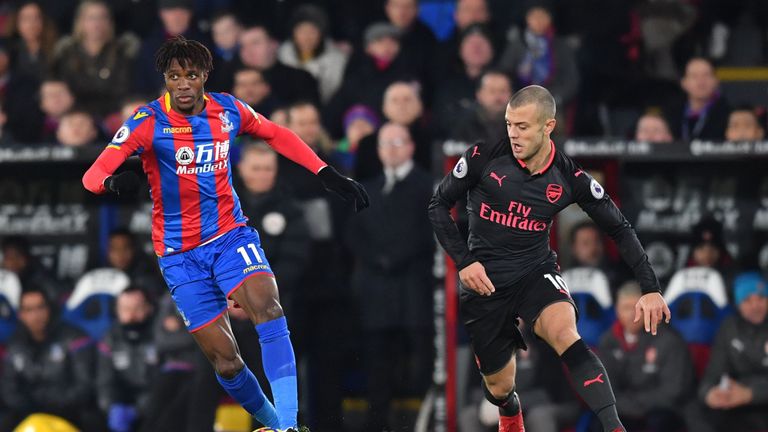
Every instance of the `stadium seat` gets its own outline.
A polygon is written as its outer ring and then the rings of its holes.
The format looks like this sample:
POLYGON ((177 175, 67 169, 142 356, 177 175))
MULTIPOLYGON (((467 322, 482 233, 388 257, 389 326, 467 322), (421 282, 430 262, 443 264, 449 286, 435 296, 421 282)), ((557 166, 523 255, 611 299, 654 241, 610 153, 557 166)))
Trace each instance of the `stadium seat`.
POLYGON ((5 270, 0 270, 0 345, 4 344, 8 340, 15 330, 17 320, 16 315, 19 305, 21 289, 21 284, 16 274, 5 270))
POLYGON ((107 268, 93 269, 86 273, 79 279, 71 296, 66 303, 63 317, 65 321, 79 328, 96 340, 100 340, 110 329, 113 319, 112 305, 116 296, 129 285, 129 279, 127 275, 117 269, 107 268))
POLYGON ((704 267, 693 267, 679 270, 674 274, 665 291, 664 296, 670 308, 673 317, 671 324, 682 336, 687 343, 693 359, 697 375, 701 378, 709 358, 711 345, 722 320, 731 310, 728 304, 725 284, 720 273, 713 269, 704 267))
POLYGON ((563 272, 562 276, 579 311, 579 318, 577 325, 579 333, 587 344, 592 347, 597 346, 603 333, 609 328, 614 318, 609 282, 605 274, 599 269, 587 267, 577 267, 563 272))

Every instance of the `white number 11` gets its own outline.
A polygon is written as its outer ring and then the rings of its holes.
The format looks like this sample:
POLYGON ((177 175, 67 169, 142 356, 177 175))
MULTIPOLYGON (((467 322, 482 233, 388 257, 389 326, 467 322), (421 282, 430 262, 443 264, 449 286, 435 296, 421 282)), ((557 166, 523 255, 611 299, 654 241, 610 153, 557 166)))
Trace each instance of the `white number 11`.
MULTIPOLYGON (((252 261, 245 249, 246 248, 241 246, 237 250, 241 255, 245 261, 246 265, 252 265, 252 261)), ((254 244, 251 243, 247 245, 249 249, 250 248, 258 263, 263 263, 263 262, 254 244)))

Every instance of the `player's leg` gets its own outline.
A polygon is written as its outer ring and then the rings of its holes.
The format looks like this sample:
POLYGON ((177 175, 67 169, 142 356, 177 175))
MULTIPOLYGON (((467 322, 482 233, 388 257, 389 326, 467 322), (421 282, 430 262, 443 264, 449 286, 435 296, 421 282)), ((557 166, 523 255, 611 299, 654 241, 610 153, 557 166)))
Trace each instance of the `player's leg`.
POLYGON ((266 397, 252 372, 245 365, 240 355, 229 321, 228 316, 224 314, 211 323, 197 330, 192 333, 194 338, 214 368, 219 382, 226 391, 244 408, 260 422, 265 425, 274 428, 278 427, 278 419, 274 407, 266 397))
POLYGON ((495 373, 488 375, 483 375, 483 389, 485 397, 491 403, 499 407, 500 420, 499 423, 499 432, 516 432, 524 430, 522 412, 519 399, 515 389, 516 359, 513 354, 507 365, 501 370, 495 373))
POLYGON ((463 292, 461 299, 461 315, 469 333, 477 364, 483 377, 482 385, 486 399, 500 408, 499 432, 524 432, 523 418, 519 400, 515 391, 515 376, 516 370, 515 349, 527 349, 521 333, 517 326, 517 319, 512 311, 514 296, 481 297, 463 292))
POLYGON ((265 374, 270 383, 281 428, 297 427, 298 400, 297 391, 297 377, 295 356, 291 341, 286 319, 280 306, 277 285, 273 276, 266 273, 258 273, 243 281, 242 286, 234 291, 231 296, 246 312, 256 328, 262 350, 262 361, 265 374))
POLYGON ((297 428, 298 399, 297 394, 296 361, 288 330, 286 319, 279 301, 278 289, 273 274, 260 243, 258 233, 251 227, 240 227, 232 230, 210 245, 212 260, 211 270, 220 290, 245 310, 255 327, 258 334, 262 351, 262 363, 265 374, 270 384, 281 429, 297 428))
POLYGON ((252 415, 264 424, 273 427, 278 427, 277 418, 274 407, 265 396, 253 374, 243 363, 226 313, 228 304, 225 296, 210 277, 210 269, 202 268, 200 262, 207 262, 206 245, 189 251, 159 258, 159 264, 174 301, 188 329, 214 368, 219 382, 226 391, 252 415))
POLYGON ((592 410, 596 413, 602 424, 604 430, 610 432, 625 431, 618 417, 615 405, 616 401, 606 371, 598 357, 593 353, 579 335, 576 326, 575 306, 569 301, 564 299, 545 306, 535 321, 534 332, 554 349, 568 368, 573 387, 592 410))

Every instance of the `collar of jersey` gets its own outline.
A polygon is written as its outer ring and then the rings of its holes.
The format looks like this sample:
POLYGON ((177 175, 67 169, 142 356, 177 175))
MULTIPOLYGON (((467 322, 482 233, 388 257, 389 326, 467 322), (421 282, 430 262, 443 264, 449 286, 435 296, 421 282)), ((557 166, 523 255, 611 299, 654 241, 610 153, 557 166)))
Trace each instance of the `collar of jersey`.
MULTIPOLYGON (((552 164, 555 156, 556 149, 553 141, 550 140, 551 149, 550 156, 545 166, 539 171, 535 173, 531 173, 531 175, 538 175, 542 174, 547 171, 552 164)), ((526 164, 521 160, 515 158, 522 168, 527 168, 526 164)))
MULTIPOLYGON (((167 114, 172 114, 177 115, 183 117, 189 117, 177 112, 176 112, 172 109, 170 96, 170 92, 166 92, 163 97, 163 106, 167 114)), ((203 93, 205 94, 203 96, 205 101, 209 101, 210 100, 207 94, 203 93)), ((203 112, 206 109, 204 108, 203 112)))

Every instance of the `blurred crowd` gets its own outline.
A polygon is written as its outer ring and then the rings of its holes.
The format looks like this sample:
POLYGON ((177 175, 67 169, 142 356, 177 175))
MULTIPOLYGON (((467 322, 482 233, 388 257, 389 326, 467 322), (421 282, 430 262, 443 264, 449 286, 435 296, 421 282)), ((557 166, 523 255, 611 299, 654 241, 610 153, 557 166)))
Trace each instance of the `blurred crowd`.
MULTIPOLYGON (((351 395, 367 401, 367 417, 357 430, 376 431, 410 427, 390 409, 394 399, 423 398, 430 384, 433 358, 432 299, 435 247, 425 209, 432 191, 435 142, 505 139, 503 112, 513 90, 532 83, 549 87, 559 104, 555 143, 569 136, 605 136, 668 143, 692 140, 763 140, 766 121, 763 108, 728 99, 720 87, 715 66, 763 66, 768 58, 768 5, 758 0, 617 1, 613 0, 526 1, 490 0, 130 0, 3 1, 0 16, 0 146, 25 145, 103 146, 135 108, 163 94, 162 74, 154 70, 152 56, 165 38, 180 35, 206 43, 215 59, 205 90, 230 92, 267 117, 295 131, 320 157, 363 182, 371 196, 371 208, 355 217, 308 172, 274 153, 266 144, 243 137, 233 151, 234 177, 244 212, 258 232, 277 279, 299 360, 302 413, 313 431, 356 429, 343 420, 341 400, 351 395)), ((88 327, 99 304, 83 300, 36 261, 25 237, 2 238, 2 268, 18 277, 21 293, 0 292, 0 326, 16 324, 16 331, 1 340, 0 431, 10 430, 30 412, 47 412, 65 417, 84 430, 160 430, 211 431, 216 408, 224 396, 173 306, 155 264, 129 230, 113 229, 102 261, 130 281, 106 304, 109 327, 88 327)), ((707 318, 714 328, 711 340, 690 341, 683 330, 666 326, 659 337, 648 338, 630 318, 639 291, 623 268, 603 251, 604 239, 593 224, 581 224, 571 231, 572 262, 563 268, 599 268, 610 288, 603 324, 593 341, 614 381, 620 415, 652 431, 706 430, 743 420, 741 431, 768 430, 768 304, 765 280, 730 260, 717 224, 707 220, 692 233, 690 268, 710 268, 722 278, 724 302, 680 302, 682 317, 707 318)), ((532 342, 530 351, 519 353, 518 391, 532 432, 591 427, 572 391, 563 387, 543 345, 532 342)), ((257 336, 239 308, 229 310, 245 362, 260 372, 257 336)), ((462 431, 481 430, 487 418, 472 375, 462 411, 462 431)))

